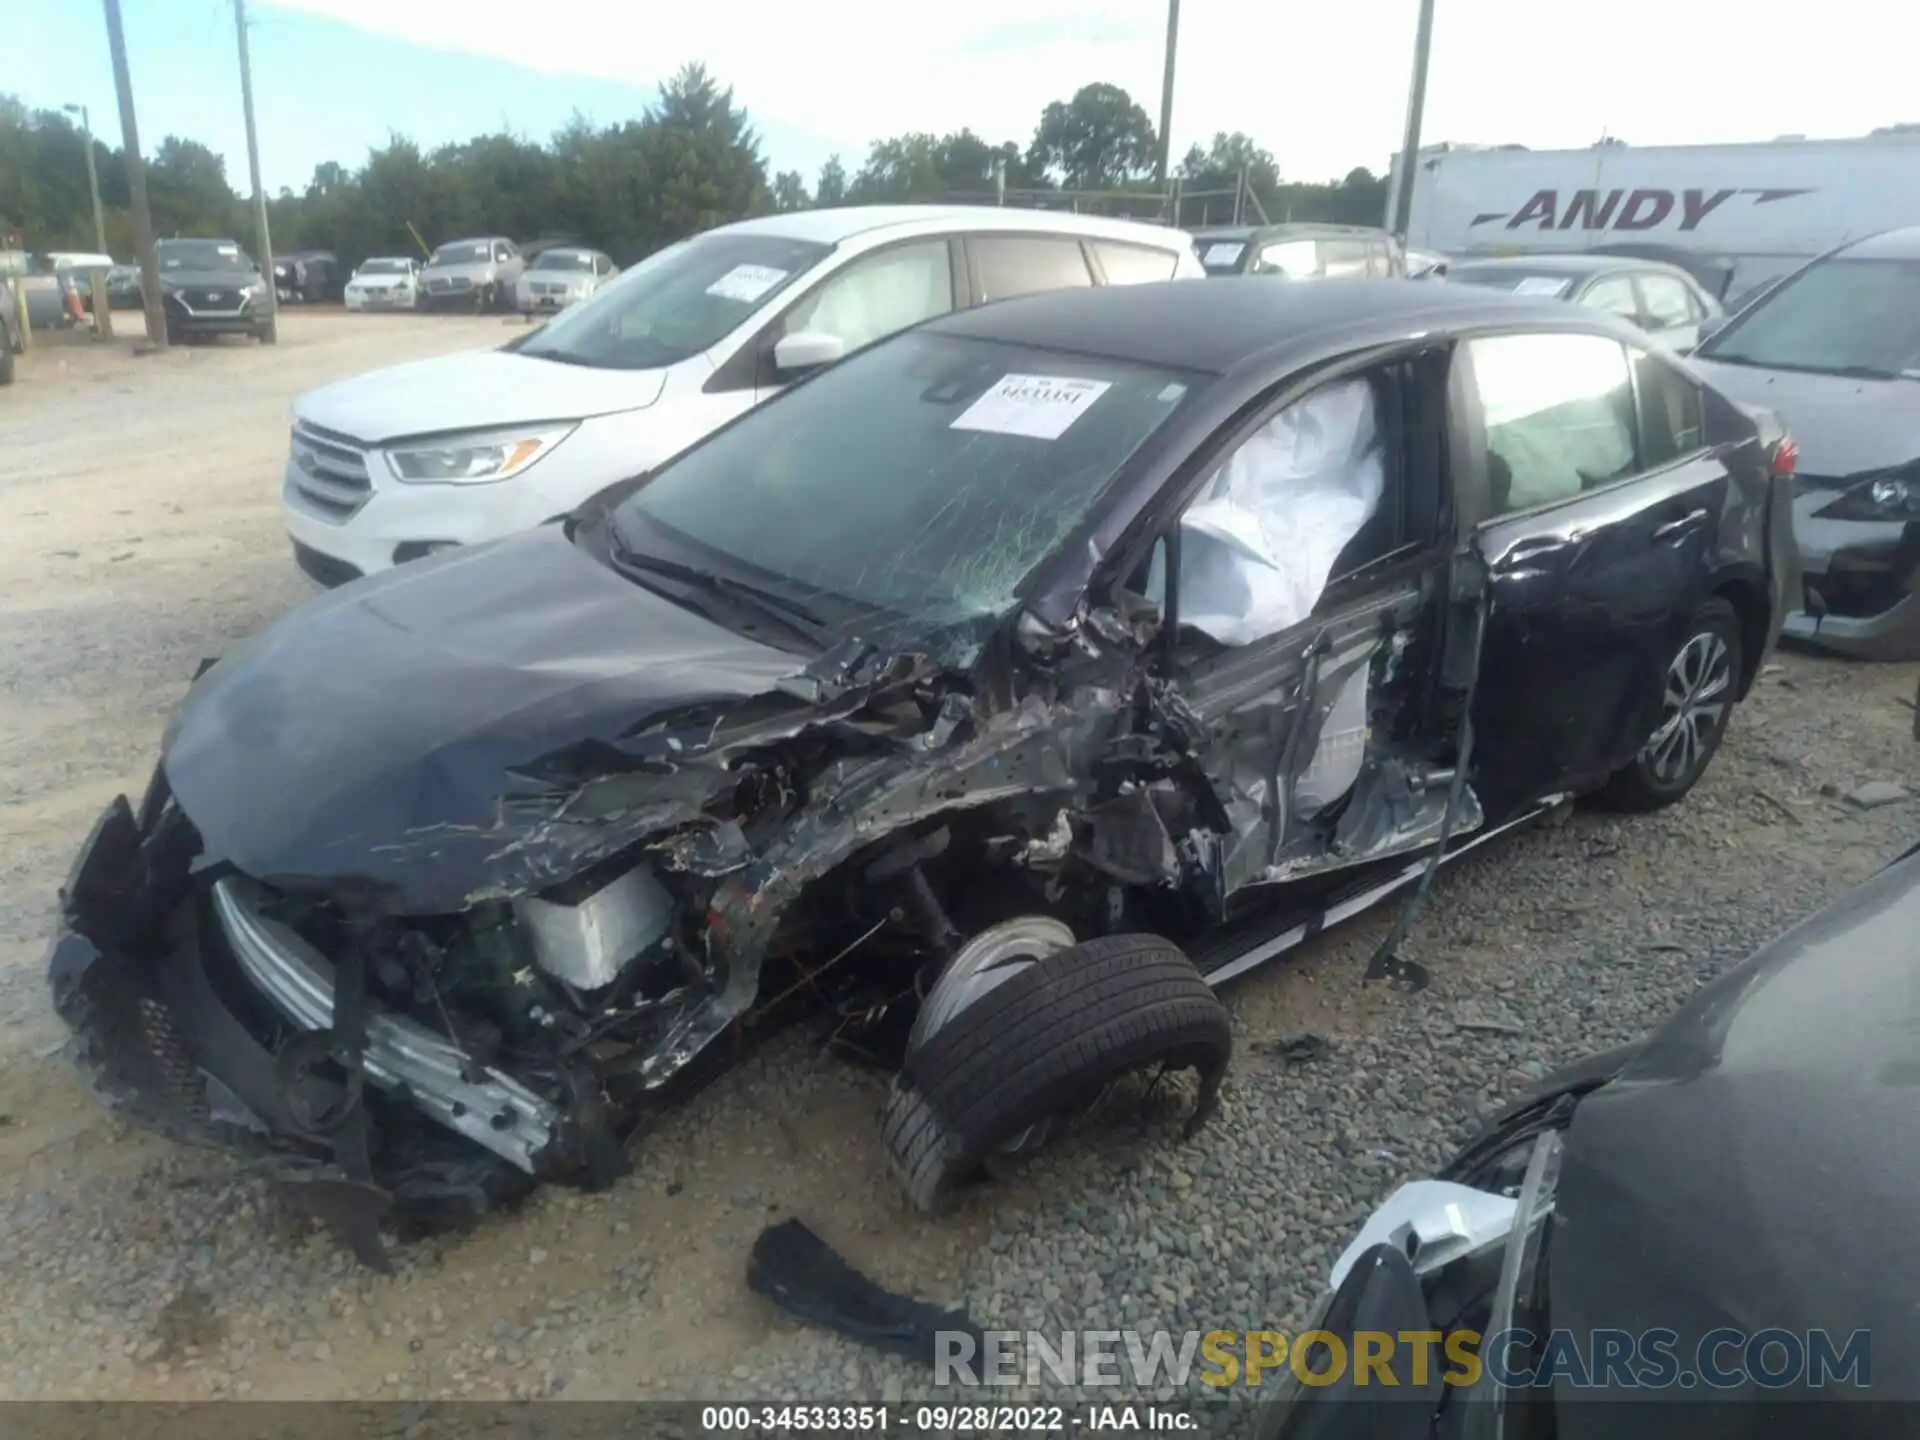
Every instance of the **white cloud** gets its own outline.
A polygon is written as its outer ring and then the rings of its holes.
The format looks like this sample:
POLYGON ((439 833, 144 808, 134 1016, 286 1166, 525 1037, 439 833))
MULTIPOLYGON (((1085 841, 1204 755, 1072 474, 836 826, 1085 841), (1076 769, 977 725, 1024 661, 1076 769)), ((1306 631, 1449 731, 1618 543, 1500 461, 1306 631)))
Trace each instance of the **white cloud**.
MULTIPOLYGON (((759 119, 819 137, 856 163, 871 139, 910 130, 974 129, 989 139, 1027 141, 1042 106, 1096 79, 1124 86, 1157 120, 1166 11, 1164 0, 971 0, 952 8, 914 0, 539 0, 258 0, 275 8, 305 11, 427 46, 497 56, 540 71, 654 84, 688 60, 703 60, 759 119)), ((1770 13, 1733 0, 1613 0, 1605 6, 1561 0, 1439 0, 1425 138, 1585 146, 1607 131, 1641 144, 1766 139, 1781 133, 1858 134, 1875 125, 1920 117, 1920 102, 1908 103, 1912 28, 1905 8, 1878 0, 1832 0, 1793 19, 1790 51, 1770 13)), ((1360 163, 1379 169, 1400 140, 1417 0, 1184 0, 1173 128, 1176 154, 1217 130, 1246 130, 1274 152, 1288 177, 1326 179, 1360 163)))

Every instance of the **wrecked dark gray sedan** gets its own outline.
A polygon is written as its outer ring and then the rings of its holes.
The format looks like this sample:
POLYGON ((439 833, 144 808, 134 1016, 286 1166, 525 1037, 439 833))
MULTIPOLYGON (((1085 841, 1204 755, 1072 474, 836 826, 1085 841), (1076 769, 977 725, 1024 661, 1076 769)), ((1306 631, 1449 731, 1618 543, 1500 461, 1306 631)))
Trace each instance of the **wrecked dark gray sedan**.
MULTIPOLYGON (((179 1136, 252 1147, 362 1245, 388 1214, 475 1214, 548 1178, 594 1184, 620 1172, 656 1110, 786 1015, 822 1013, 836 1040, 898 1066, 885 1131, 906 1186, 928 1208, 994 1155, 1024 1152, 1121 1074, 1160 1067, 1196 1070, 1203 1119, 1231 1046, 1216 987, 1570 795, 1643 810, 1678 801, 1701 775, 1777 633, 1793 571, 1785 437, 1607 316, 1479 291, 1382 283, 1292 287, 1229 279, 1031 297, 952 316, 874 345, 734 422, 605 506, 496 545, 448 552, 312 600, 204 672, 182 704, 145 797, 106 810, 67 882, 49 978, 80 1062, 110 1100, 179 1136)), ((1380 973, 1418 976, 1383 952, 1380 973)))

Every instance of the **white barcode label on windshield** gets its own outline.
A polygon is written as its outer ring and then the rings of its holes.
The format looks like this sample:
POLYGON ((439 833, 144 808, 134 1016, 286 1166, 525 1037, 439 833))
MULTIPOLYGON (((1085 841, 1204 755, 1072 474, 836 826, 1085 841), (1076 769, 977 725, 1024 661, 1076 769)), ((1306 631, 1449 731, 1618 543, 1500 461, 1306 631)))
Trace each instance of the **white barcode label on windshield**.
POLYGON ((787 277, 788 272, 778 268, 748 264, 735 267, 706 288, 706 294, 750 304, 756 302, 787 277))
POLYGON ((1054 441, 1110 388, 1111 382, 1062 377, 1009 374, 996 383, 952 422, 952 429, 1016 435, 1054 441))

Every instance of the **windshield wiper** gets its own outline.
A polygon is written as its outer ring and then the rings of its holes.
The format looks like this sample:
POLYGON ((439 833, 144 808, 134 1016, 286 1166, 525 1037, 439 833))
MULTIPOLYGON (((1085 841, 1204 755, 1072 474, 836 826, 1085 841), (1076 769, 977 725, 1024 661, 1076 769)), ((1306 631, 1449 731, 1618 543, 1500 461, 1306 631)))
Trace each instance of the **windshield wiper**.
POLYGON ((1864 365, 1842 366, 1827 366, 1800 364, 1754 358, 1742 355, 1700 351, 1698 358, 1703 360, 1749 367, 1842 378, 1885 380, 1920 380, 1920 370, 1896 370, 1864 365))
POLYGON ((824 647, 839 638, 823 618, 803 604, 777 592, 742 580, 670 561, 632 550, 615 535, 614 540, 614 557, 623 567, 648 571, 681 583, 693 589, 724 596, 767 614, 810 641, 824 647))

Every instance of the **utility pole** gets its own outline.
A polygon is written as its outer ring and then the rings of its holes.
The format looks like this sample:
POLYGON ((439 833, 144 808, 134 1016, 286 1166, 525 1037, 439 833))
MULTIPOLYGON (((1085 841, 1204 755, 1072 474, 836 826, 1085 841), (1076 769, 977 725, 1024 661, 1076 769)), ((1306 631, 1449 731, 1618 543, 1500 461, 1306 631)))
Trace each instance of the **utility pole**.
POLYGON ((1156 182, 1164 190, 1170 167, 1171 126, 1175 77, 1179 0, 1168 0, 1168 18, 1160 114, 1159 142, 1156 163, 1156 182))
POLYGON ((62 107, 65 112, 79 114, 85 148, 85 159, 95 227, 97 252, 103 254, 108 253, 101 199, 97 175, 89 113, 86 106, 77 104, 67 104, 62 107))
POLYGON ((265 193, 261 181, 250 70, 250 63, 244 0, 234 0, 244 118, 247 140, 250 180, 253 188, 259 252, 258 260, 266 285, 265 302, 270 310, 277 310, 277 287, 274 272, 265 193))
POLYGON ((1433 21, 1434 0, 1420 0, 1413 69, 1399 166, 1389 197, 1385 226, 1404 243, 1407 237, 1410 207, 1418 161, 1433 21))
POLYGON ((167 344, 166 325, 158 275, 154 232, 147 191, 144 164, 140 148, 119 0, 103 0, 123 135, 123 143, 138 244, 147 337, 151 346, 164 349, 167 344))

